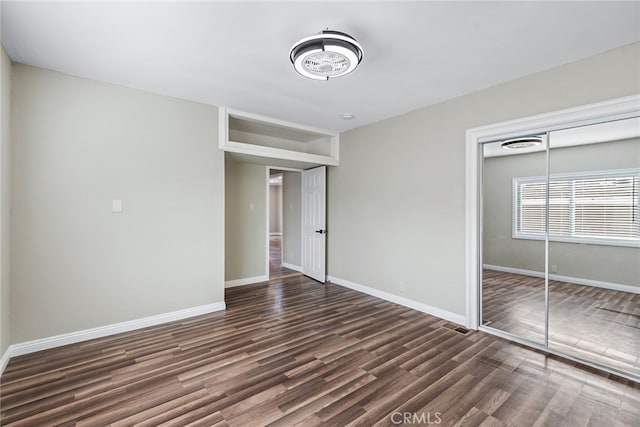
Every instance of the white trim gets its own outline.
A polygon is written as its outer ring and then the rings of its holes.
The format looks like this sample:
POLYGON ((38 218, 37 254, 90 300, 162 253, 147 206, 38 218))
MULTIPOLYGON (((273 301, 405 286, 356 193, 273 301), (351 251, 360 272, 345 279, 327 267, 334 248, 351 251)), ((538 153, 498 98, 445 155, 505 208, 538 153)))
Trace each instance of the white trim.
POLYGON ((11 356, 10 352, 11 346, 9 346, 5 352, 4 352, 0 358, 0 376, 2 375, 8 363, 11 356))
POLYGON ((219 149, 224 150, 226 142, 228 141, 228 125, 229 127, 227 110, 223 107, 218 107, 218 128, 219 126, 218 133, 219 133, 218 138, 218 145, 219 149))
POLYGON ((270 231, 269 236, 281 236, 284 234, 281 232, 271 232, 270 231))
POLYGON ((479 266, 478 262, 481 251, 479 243, 479 226, 481 219, 482 211, 480 207, 481 201, 479 196, 482 183, 481 167, 478 166, 480 162, 478 136, 473 130, 466 130, 466 148, 465 167, 466 171, 465 190, 466 195, 465 212, 465 222, 466 284, 465 294, 466 300, 466 327, 477 331, 479 324, 479 306, 480 302, 479 293, 479 266))
POLYGON ((492 124, 467 130, 478 137, 475 143, 511 138, 523 135, 531 135, 616 120, 627 118, 636 117, 640 111, 640 96, 639 94, 604 101, 555 111, 527 117, 492 124))
POLYGON ((121 333, 135 330, 210 313, 225 310, 226 306, 225 302, 217 302, 211 304, 175 311, 119 323, 63 334, 41 339, 10 345, 0 361, 0 375, 4 370, 5 366, 10 358, 62 346, 121 333))
POLYGON ((337 166, 339 162, 337 159, 327 156, 314 154, 304 153, 296 151, 266 146, 261 146, 248 143, 233 141, 227 141, 222 148, 224 151, 252 155, 265 158, 276 159, 289 160, 322 165, 337 166))
MULTIPOLYGON (((631 293, 640 294, 640 283, 636 286, 619 284, 610 282, 598 281, 584 278, 580 278, 555 274, 549 274, 549 280, 560 281, 579 285, 596 287, 606 289, 631 293)), ((509 267, 486 264, 483 265, 484 270, 485 269, 522 275, 540 278, 544 278, 545 276, 544 272, 535 271, 509 267)))
POLYGON ((218 121, 219 125, 219 148, 224 151, 239 153, 274 159, 290 160, 314 164, 337 166, 339 162, 339 145, 340 135, 333 132, 250 113, 243 112, 223 107, 219 107, 218 121), (317 137, 328 138, 330 155, 313 154, 297 151, 253 144, 230 140, 229 125, 229 115, 236 119, 305 132, 317 137))
POLYGON ((481 177, 479 173, 480 152, 478 143, 487 141, 527 134, 534 134, 567 128, 613 120, 634 117, 640 115, 640 94, 629 96, 552 112, 470 129, 466 130, 466 156, 465 160, 466 170, 466 223, 465 227, 466 237, 466 318, 467 328, 478 329, 479 303, 479 268, 478 261, 481 250, 479 243, 479 222, 481 217, 480 202, 480 194, 481 177))
POLYGON ((286 171, 293 172, 302 172, 303 169, 287 167, 271 166, 267 166, 271 169, 270 170, 286 171))
POLYGON ((295 265, 288 263, 283 262, 280 264, 284 267, 295 271, 302 272, 302 267, 297 265, 295 265))
POLYGON ((262 276, 257 276, 233 280, 225 281, 225 288, 248 285, 263 282, 269 281, 269 275, 260 275, 262 276))
MULTIPOLYGON (((622 239, 600 238, 591 237, 573 236, 550 234, 549 238, 549 242, 596 245, 605 246, 611 246, 635 248, 640 247, 640 239, 622 239)), ((545 233, 538 234, 519 232, 512 235, 512 239, 545 241, 546 237, 545 233)))
MULTIPOLYGON (((262 277, 266 276, 268 281, 269 274, 270 260, 270 226, 271 218, 270 177, 271 172, 272 168, 269 166, 265 166, 266 181, 265 204, 265 229, 267 233, 265 244, 265 268, 264 273, 262 277)), ((227 285, 225 282, 225 287, 241 286, 248 283, 241 283, 237 285, 227 285)), ((255 282, 249 282, 252 283, 257 283, 255 282)))
POLYGON ((465 325, 465 317, 461 315, 434 307, 403 297, 363 285, 359 284, 332 276, 327 276, 328 281, 335 284, 397 304, 455 323, 461 325, 465 325))

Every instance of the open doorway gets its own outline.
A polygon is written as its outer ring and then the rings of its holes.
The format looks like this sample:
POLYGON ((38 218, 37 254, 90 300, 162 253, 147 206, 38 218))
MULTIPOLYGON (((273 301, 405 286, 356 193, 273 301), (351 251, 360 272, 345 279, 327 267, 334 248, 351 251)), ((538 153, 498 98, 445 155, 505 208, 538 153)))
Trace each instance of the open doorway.
POLYGON ((276 170, 271 170, 269 178, 269 276, 270 278, 279 272, 282 268, 283 213, 282 199, 283 195, 283 172, 276 170))
POLYGON ((267 197, 268 201, 267 220, 268 240, 267 257, 269 280, 275 280, 301 274, 301 172, 296 170, 268 168, 267 197))

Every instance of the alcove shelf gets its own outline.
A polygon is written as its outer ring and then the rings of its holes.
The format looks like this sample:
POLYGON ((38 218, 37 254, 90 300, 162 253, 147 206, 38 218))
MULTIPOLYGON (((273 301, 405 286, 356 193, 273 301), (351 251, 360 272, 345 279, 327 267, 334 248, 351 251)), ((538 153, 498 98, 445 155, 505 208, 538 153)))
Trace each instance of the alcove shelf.
POLYGON ((225 151, 266 158, 287 160, 312 164, 338 166, 339 135, 319 129, 221 107, 219 111, 219 148, 225 151))

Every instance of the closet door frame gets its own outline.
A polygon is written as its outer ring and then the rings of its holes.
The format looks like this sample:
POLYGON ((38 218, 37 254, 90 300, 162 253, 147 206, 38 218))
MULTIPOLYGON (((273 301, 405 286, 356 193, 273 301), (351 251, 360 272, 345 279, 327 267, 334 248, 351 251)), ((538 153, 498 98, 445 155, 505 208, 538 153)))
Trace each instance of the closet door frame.
MULTIPOLYGON (((605 101, 489 125, 466 130, 466 326, 470 329, 483 331, 551 353, 637 381, 640 380, 639 376, 581 359, 549 348, 546 338, 544 345, 526 340, 511 334, 485 327, 480 324, 482 243, 481 239, 482 211, 482 169, 483 155, 482 144, 524 135, 547 134, 553 131, 636 117, 640 117, 640 94, 605 101)), ((548 334, 548 291, 545 291, 546 324, 545 338, 548 334)), ((545 283, 549 281, 545 270, 545 283)))

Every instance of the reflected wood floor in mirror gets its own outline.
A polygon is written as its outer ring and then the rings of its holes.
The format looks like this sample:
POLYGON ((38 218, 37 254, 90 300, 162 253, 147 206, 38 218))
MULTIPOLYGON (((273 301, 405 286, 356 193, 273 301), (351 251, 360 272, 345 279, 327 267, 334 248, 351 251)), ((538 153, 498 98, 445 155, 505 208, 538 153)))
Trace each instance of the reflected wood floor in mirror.
POLYGON ((323 285, 302 276, 275 282, 226 289, 227 310, 14 358, 0 380, 0 424, 10 426, 101 425, 294 426, 392 425, 408 415, 409 419, 436 422, 444 426, 534 426, 640 425, 640 385, 514 344, 482 332, 472 332, 432 316, 332 284, 323 285))
POLYGON ((300 275, 301 273, 283 266, 282 263, 282 235, 269 235, 269 280, 280 279, 300 275))
MULTIPOLYGON (((630 293, 551 280, 549 284, 549 347, 588 360, 597 362, 640 375, 640 294, 630 293)), ((544 339, 544 279, 529 276, 484 269, 483 274, 483 324, 542 343, 544 339)))

